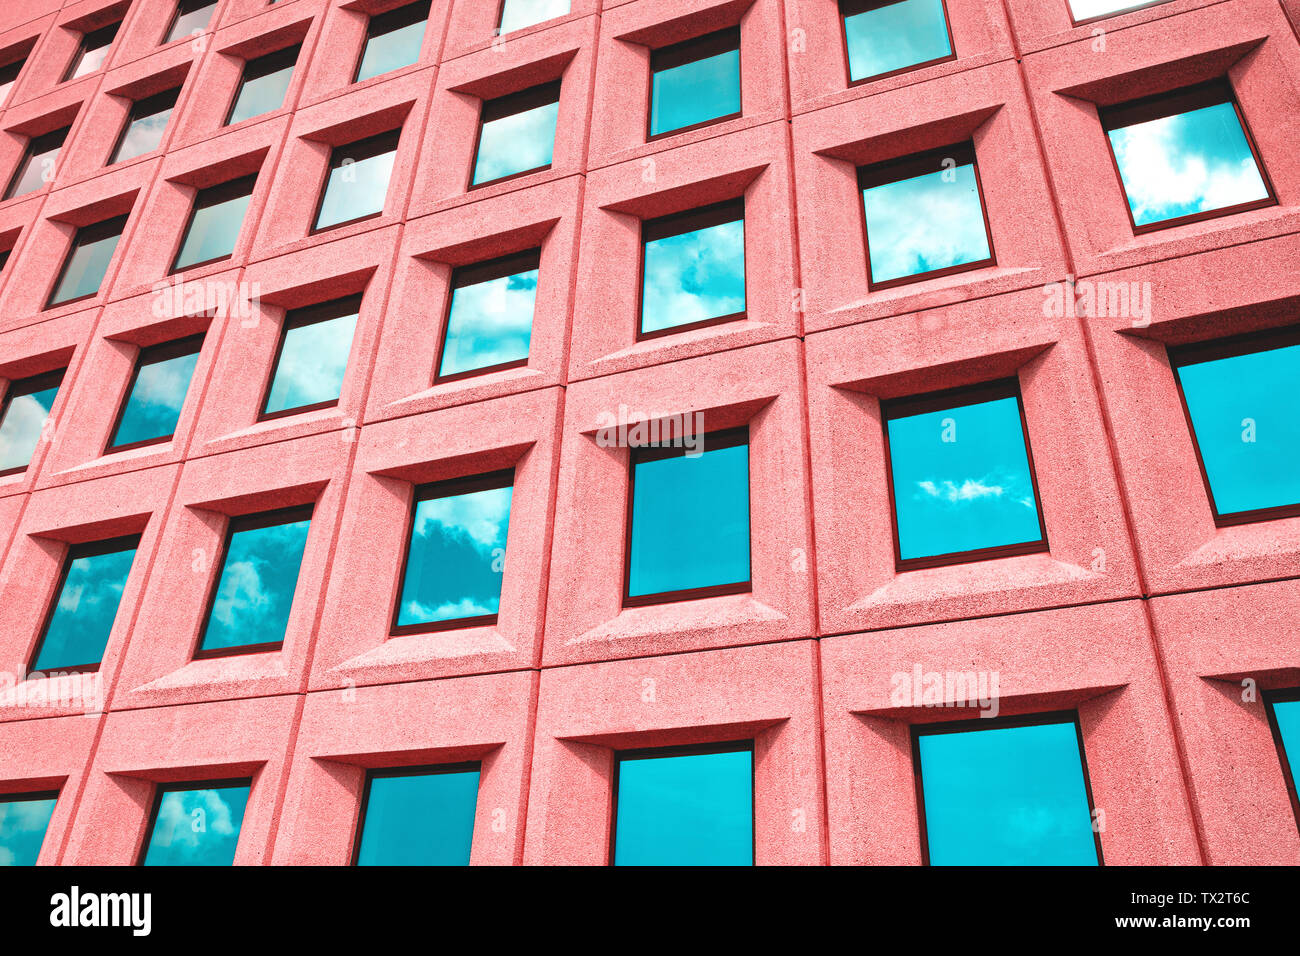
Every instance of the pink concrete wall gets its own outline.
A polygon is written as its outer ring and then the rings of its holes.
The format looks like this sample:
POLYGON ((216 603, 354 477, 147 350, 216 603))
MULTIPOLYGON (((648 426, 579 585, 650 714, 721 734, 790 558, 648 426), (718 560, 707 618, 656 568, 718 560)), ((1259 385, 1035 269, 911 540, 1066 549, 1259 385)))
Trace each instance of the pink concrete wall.
POLYGON ((349 86, 367 19, 396 0, 223 0, 202 37, 159 48, 172 0, 132 0, 105 70, 59 85, 83 29, 122 0, 29 0, 0 5, 0 50, 32 49, 0 117, 0 176, 10 176, 30 136, 72 124, 53 182, 0 208, 0 383, 66 366, 51 425, 27 472, 0 479, 0 673, 18 674, 31 655, 67 544, 138 532, 143 540, 101 667, 103 708, 0 699, 0 793, 61 788, 40 863, 127 863, 136 856, 158 782, 253 776, 237 863, 347 863, 366 769, 474 759, 483 765, 471 861, 483 864, 606 863, 614 750, 755 739, 755 842, 757 863, 920 863, 921 849, 908 727, 960 714, 890 700, 892 675, 913 671, 997 671, 1004 714, 1077 709, 1107 863, 1300 863, 1298 828, 1257 689, 1300 686, 1300 518, 1215 527, 1165 347, 1293 324, 1300 318, 1300 7, 1292 0, 1176 0, 1076 28, 1064 0, 949 0, 956 60, 849 88, 835 0, 572 0, 570 14, 497 40, 489 0, 435 0, 419 63, 349 86), (1006 377, 1020 381, 1051 551, 906 573, 894 568, 880 400, 1006 377), (753 592, 625 610, 621 596, 628 451, 597 444, 598 417, 623 407, 641 419, 703 410, 710 427, 750 427, 753 592), (1134 237, 1097 120, 1098 107, 1225 74, 1231 80, 1279 199, 1278 206, 1134 237), (390 639, 388 628, 414 485, 513 466, 517 474, 500 620, 492 625, 390 639), (883 290, 869 288, 855 167, 969 139, 976 149, 997 265, 883 290), (637 341, 638 221, 737 197, 745 198, 748 315, 736 322, 637 341), (230 517, 310 501, 316 509, 282 651, 190 661, 215 551, 230 517), (529 365, 433 386, 432 371, 453 268, 540 246, 541 268, 529 365), (286 310, 365 291, 338 407, 257 423, 257 404, 286 310), (646 143, 649 50, 733 24, 741 28, 743 116, 646 143), (185 273, 186 282, 257 286, 249 310, 161 307, 159 291, 197 188, 260 173, 234 257, 185 273), (553 168, 467 192, 480 101, 563 79, 553 168), (100 458, 140 347, 208 332, 174 439, 100 458), (382 215, 318 235, 308 234, 331 147, 400 126, 402 135, 382 215), (76 227, 130 211, 128 226, 97 297, 43 311, 76 227), (1051 317, 1043 288, 1072 278, 1151 284, 1148 321, 1051 317), (300 42, 303 52, 282 109, 221 129, 245 59, 300 42), (133 98, 182 85, 161 150, 103 168, 133 98))

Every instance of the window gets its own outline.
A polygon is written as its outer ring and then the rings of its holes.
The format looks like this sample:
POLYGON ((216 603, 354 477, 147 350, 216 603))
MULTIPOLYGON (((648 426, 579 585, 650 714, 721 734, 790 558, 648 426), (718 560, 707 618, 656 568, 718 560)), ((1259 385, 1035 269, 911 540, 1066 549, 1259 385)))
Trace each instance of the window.
POLYGON ((371 17, 368 24, 366 39, 353 82, 359 82, 418 62, 431 3, 427 0, 423 0, 371 17))
POLYGON ((283 106, 285 98, 302 45, 295 45, 246 62, 243 71, 240 84, 224 125, 232 125, 279 109, 283 106))
POLYGON ((0 866, 34 866, 37 861, 58 796, 57 792, 0 794, 0 866))
POLYGON ((313 227, 313 233, 379 216, 383 211, 401 131, 397 129, 333 149, 326 181, 313 227))
POLYGON ((1296 450, 1300 445, 1300 395, 1294 385, 1300 378, 1300 326, 1170 349, 1170 357, 1216 522, 1223 526, 1300 514, 1300 472, 1296 467, 1296 450))
POLYGON ((1270 722, 1297 823, 1300 827, 1300 800, 1298 796, 1293 758, 1300 758, 1300 688, 1281 691, 1266 691, 1265 698, 1270 722))
POLYGON ((642 223, 642 272, 641 311, 638 338, 651 337, 743 318, 746 310, 745 286, 744 199, 738 199, 642 223))
POLYGON ((353 865, 424 866, 464 866, 469 865, 481 766, 470 764, 368 771, 361 805, 353 865))
POLYGON ((502 35, 552 19, 567 15, 570 11, 570 0, 502 0, 498 34, 502 35))
POLYGON ((12 248, 0 249, 0 273, 2 273, 9 259, 12 252, 12 248))
POLYGON ((127 221, 127 216, 123 215, 78 229, 75 235, 58 280, 47 304, 47 308, 94 296, 99 290, 127 221))
POLYGON ((471 187, 481 186, 549 168, 552 162, 561 84, 557 81, 483 102, 471 187))
POLYGON ((215 186, 199 190, 195 199, 177 256, 170 271, 176 273, 194 267, 230 258, 233 254, 256 180, 256 175, 250 175, 215 186))
POLYGON ((392 632, 396 635, 425 631, 495 624, 499 609, 514 477, 512 470, 469 478, 457 479, 416 487, 407 548, 392 632))
POLYGON ((175 88, 135 101, 129 113, 126 124, 107 165, 111 165, 143 155, 157 149, 161 144, 170 116, 179 96, 180 88, 175 88))
POLYGON ((49 416, 65 371, 57 370, 28 378, 11 381, 0 402, 0 476, 22 472, 27 468, 41 438, 45 423, 49 416))
POLYGON ((54 177, 56 160, 70 128, 66 127, 30 138, 21 160, 7 188, 5 199, 13 199, 38 190, 54 177))
POLYGON ((156 795, 141 861, 144 866, 229 866, 233 864, 252 780, 243 779, 160 786, 156 795))
POLYGON ((262 420, 336 405, 340 396, 362 298, 357 295, 327 303, 288 312, 283 323, 276 358, 272 367, 271 382, 261 415, 262 420))
POLYGON ((863 201, 871 288, 880 289, 924 278, 932 278, 994 264, 994 258, 973 146, 967 143, 860 169, 858 175, 863 201))
POLYGON ((91 543, 70 546, 63 564, 53 603, 48 611, 31 665, 33 671, 44 672, 93 671, 98 669, 112 629, 120 602, 140 540, 138 535, 91 543))
POLYGON ((899 571, 1048 550, 1017 381, 1008 380, 975 387, 882 402, 891 497, 893 501, 896 557, 899 571))
POLYGON ((859 83, 955 58, 944 0, 839 0, 846 46, 850 84, 859 83))
POLYGON ((648 446, 631 449, 625 607, 715 595, 750 591, 750 541, 748 428, 692 436, 696 447, 648 446))
POLYGON ((753 744, 747 742, 701 747, 616 752, 614 779, 614 830, 612 838, 612 861, 614 865, 659 865, 752 866, 754 861, 753 810, 753 744))
POLYGON ((141 349, 126 393, 126 397, 105 454, 167 441, 173 436, 199 356, 204 337, 202 334, 141 349))
POLYGON ((740 28, 736 26, 652 51, 651 56, 651 93, 648 138, 652 139, 703 126, 741 115, 740 28))
POLYGON ((1098 865, 1101 861, 1101 847, 1092 825, 1092 801, 1081 734, 1075 713, 997 720, 982 719, 912 726, 923 856, 928 865, 1098 865))
POLYGON ((170 26, 163 41, 164 45, 205 31, 208 27, 218 0, 178 0, 177 8, 170 26))
POLYGON ((497 370, 525 365, 528 359, 540 264, 540 249, 453 270, 445 334, 440 351, 436 380, 446 381, 497 370))
POLYGON ((5 104, 20 73, 25 62, 25 58, 19 58, 0 65, 0 107, 5 104))
POLYGON ((1160 5, 1168 0, 1068 0, 1073 21, 1077 24, 1143 8, 1160 5))
POLYGON ((103 66, 121 23, 118 21, 82 35, 78 51, 63 79, 64 82, 95 72, 103 66))
POLYGON ((203 658, 276 649, 283 644, 312 515, 312 505, 232 518, 226 531, 221 575, 209 599, 209 609, 194 658, 203 658))
POLYGON ((1276 202, 1230 87, 1226 82, 1217 81, 1171 93, 1098 110, 1128 205, 1131 222, 1136 233, 1272 205, 1276 202))

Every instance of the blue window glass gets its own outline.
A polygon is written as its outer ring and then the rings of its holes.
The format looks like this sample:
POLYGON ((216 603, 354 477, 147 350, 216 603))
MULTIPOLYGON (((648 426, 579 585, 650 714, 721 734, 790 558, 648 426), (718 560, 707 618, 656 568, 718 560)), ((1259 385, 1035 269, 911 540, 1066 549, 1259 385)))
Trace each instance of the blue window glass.
POLYGON ((196 657, 214 656, 274 647, 282 643, 286 632, 311 519, 311 505, 231 519, 228 527, 221 573, 214 592, 196 657))
POLYGON ((753 866, 753 749, 751 743, 712 748, 696 748, 695 752, 669 750, 625 752, 616 755, 616 796, 613 865, 685 865, 753 866))
POLYGON ((570 11, 570 0, 504 0, 502 7, 501 20, 498 33, 502 35, 552 19, 567 15, 570 11))
POLYGON ((111 632, 139 542, 138 535, 89 544, 71 546, 65 559, 60 585, 48 615, 32 666, 32 670, 43 672, 93 668, 99 666, 111 632))
POLYGON ((528 359, 539 272, 540 250, 528 252, 455 270, 451 284, 452 290, 437 376, 440 381, 525 363, 528 359))
POLYGON ((103 66, 121 23, 120 21, 83 34, 78 51, 63 78, 64 82, 95 72, 103 66))
POLYGON ((740 28, 734 27, 653 51, 651 55, 651 102, 648 134, 652 138, 741 114, 740 28))
POLYGON ((22 794, 0 794, 0 866, 32 866, 36 864, 57 799, 57 792, 22 794))
POLYGON ((1168 0, 1069 0, 1069 4, 1073 18, 1076 23, 1146 7, 1160 5, 1168 0))
POLYGON ((246 62, 239 87, 226 120, 227 126, 280 109, 283 104, 301 48, 295 45, 246 62))
POLYGON ((55 176, 57 159, 71 127, 64 127, 29 139, 21 160, 12 177, 5 193, 6 200, 26 195, 41 188, 55 176))
POLYGON ((0 401, 0 475, 21 472, 28 466, 41 438, 45 424, 50 415, 64 372, 60 370, 10 382, 0 401))
POLYGON ((153 817, 143 858, 144 866, 229 866, 233 864, 251 785, 249 781, 214 781, 192 784, 160 787, 156 798, 153 817))
POLYGON ((108 166, 149 153, 160 146, 172 111, 179 96, 179 87, 136 101, 133 105, 128 116, 126 125, 110 158, 108 166))
POLYGON ((1052 722, 967 729, 942 724, 914 727, 928 861, 932 865, 1097 865, 1099 861, 1079 733, 1073 715, 1052 722))
POLYGON ((1140 229, 1272 204, 1272 194, 1264 179, 1228 85, 1216 82, 1099 111, 1117 165, 1134 226, 1140 229))
POLYGON ((965 144, 859 170, 859 184, 863 195, 871 285, 876 288, 924 277, 991 265, 993 258, 973 148, 965 144))
POLYGON ((499 610, 513 483, 513 471, 437 483, 417 488, 410 537, 394 629, 396 633, 494 622, 499 610))
POLYGON ((171 270, 173 274, 197 266, 229 258, 233 254, 256 181, 256 174, 200 190, 196 196, 181 246, 171 270))
POLYGON ((943 0, 840 0, 848 55, 850 81, 855 82, 925 65, 951 57, 953 53, 943 0))
POLYGON ((362 299, 357 295, 316 306, 292 311, 286 314, 281 333, 281 340, 262 417, 267 418, 335 405, 340 397, 362 299))
POLYGON ((312 231, 318 231, 380 215, 383 211, 401 131, 397 129, 340 147, 332 151, 327 180, 312 231))
POLYGON ((744 203, 739 199, 642 223, 643 266, 640 332, 641 337, 683 330, 741 317, 746 309, 745 276, 744 203))
POLYGON ((1300 765, 1300 688, 1287 691, 1270 693, 1267 697, 1271 721, 1279 751, 1279 756, 1297 818, 1300 823, 1300 794, 1297 790, 1296 772, 1300 765))
POLYGON ((172 22, 163 41, 163 45, 203 32, 209 27, 211 19, 217 5, 217 0, 179 0, 172 22))
POLYGON ((356 865, 422 866, 464 866, 469 865, 480 774, 479 766, 460 766, 369 772, 354 860, 356 865))
POLYGON ((957 560, 1046 550, 1028 444, 1025 436, 1018 389, 1014 380, 981 387, 883 403, 899 559, 902 567, 946 562, 926 560, 945 556, 957 560))
POLYGON ((552 162, 561 83, 558 81, 484 102, 481 113, 479 138, 470 186, 477 186, 548 168, 552 162))
POLYGON ((428 0, 421 0, 369 18, 367 37, 353 82, 359 82, 418 62, 431 4, 428 0))
POLYGON ((185 400, 204 337, 199 335, 147 348, 140 351, 122 412, 106 452, 167 440, 173 435, 185 400))
POLYGON ((1300 329, 1294 328, 1263 337, 1250 336, 1171 350, 1171 359, 1184 400, 1193 437, 1198 449, 1215 514, 1223 524, 1278 516, 1300 505, 1300 470, 1296 466, 1300 437, 1300 394, 1295 386, 1300 379, 1300 329))
POLYGON ((96 295, 106 275, 127 220, 127 216, 122 216, 78 229, 58 280, 47 304, 48 308, 96 295))
POLYGON ((631 453, 631 505, 626 604, 644 604, 690 596, 694 593, 738 593, 750 590, 749 450, 747 428, 692 437, 703 448, 637 447, 631 453))

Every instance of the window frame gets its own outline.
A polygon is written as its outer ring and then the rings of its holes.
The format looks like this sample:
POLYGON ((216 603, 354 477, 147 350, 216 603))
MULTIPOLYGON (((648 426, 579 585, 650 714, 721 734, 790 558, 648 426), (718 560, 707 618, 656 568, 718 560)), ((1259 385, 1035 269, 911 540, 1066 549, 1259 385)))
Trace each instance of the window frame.
MULTIPOLYGON (((261 79, 279 72, 284 69, 284 61, 288 59, 288 66, 292 73, 296 73, 303 44, 299 42, 243 61, 239 81, 223 118, 221 126, 222 130, 231 125, 231 119, 238 104, 243 91, 250 78, 250 67, 256 64, 266 64, 270 62, 271 68, 252 76, 252 80, 261 79), (287 56, 292 52, 292 57, 287 56)), ((261 117, 277 111, 272 110, 238 121, 241 123, 261 117)), ((283 109, 285 105, 283 101, 278 109, 283 109)), ((291 74, 290 83, 294 80, 291 74)))
MULTIPOLYGON (((940 0, 951 53, 947 55, 893 70, 853 80, 848 37, 847 18, 900 3, 906 0, 837 0, 837 6, 847 88, 850 89, 870 83, 958 59, 947 0, 940 0)), ((1154 2, 1167 2, 1167 0, 1154 0, 1154 2)))
POLYGON ((250 199, 256 187, 259 174, 255 172, 207 187, 196 189, 196 193, 190 204, 190 208, 167 276, 179 275, 195 269, 233 258, 243 229, 243 222, 235 238, 235 246, 230 253, 181 266, 178 262, 191 232, 197 212, 201 209, 217 205, 246 194, 241 191, 246 183, 250 199))
MULTIPOLYGON (((931 866, 928 839, 920 747, 920 737, 980 730, 989 730, 1071 723, 1075 729, 1085 793, 1088 805, 1090 822, 1095 821, 1096 806, 1088 766, 1086 748, 1078 710, 1058 710, 990 718, 978 717, 948 721, 939 721, 910 724, 912 766, 922 860, 922 866, 931 866)), ((1105 866, 1103 851, 1099 830, 1091 826, 1097 857, 1097 867, 1105 866)))
MULTIPOLYGON (((130 215, 127 213, 84 226, 77 227, 55 280, 47 297, 43 310, 60 307, 94 298, 103 291, 102 284, 108 277, 108 269, 100 281, 100 286, 95 291, 59 301, 54 301, 71 265, 71 261, 78 248, 116 235, 120 244, 130 215), (82 242, 87 235, 91 237, 82 242)), ((116 256, 116 246, 112 255, 116 256)), ((110 256, 110 267, 113 260, 110 256)))
MULTIPOLYGON (((9 381, 0 400, 0 427, 4 424, 13 398, 22 397, 46 390, 51 387, 61 388, 68 369, 65 367, 9 381)), ((0 470, 0 478, 6 477, 26 472, 31 466, 30 459, 27 464, 0 470)), ((60 396, 56 393, 55 402, 60 396)))
MULTIPOLYGON (((213 562, 217 572, 210 579, 200 628, 191 650, 190 661, 230 657, 282 650, 285 640, 203 650, 202 646, 208 629, 228 557, 231 540, 235 534, 242 531, 255 530, 306 520, 311 521, 314 516, 315 501, 304 505, 297 505, 229 517, 224 531, 219 563, 213 562)), ((294 600, 290 595, 290 619, 294 600)), ((306 553, 304 544, 304 561, 306 553)))
POLYGON ((1220 528, 1300 516, 1300 502, 1226 514, 1220 513, 1214 494, 1186 396, 1180 371, 1183 366, 1253 354, 1278 348, 1300 345, 1300 325, 1290 325, 1175 346, 1167 346, 1168 360, 1215 525, 1220 528))
POLYGON ((650 50, 645 122, 646 142, 649 143, 742 117, 744 105, 743 87, 744 67, 741 27, 739 23, 661 47, 650 50), (659 72, 693 63, 732 51, 737 51, 738 67, 737 81, 741 104, 737 111, 707 120, 655 134, 652 130, 654 103, 654 77, 659 72))
POLYGON ((395 778, 471 772, 478 772, 482 781, 482 760, 474 760, 451 763, 390 767, 366 768, 361 795, 352 830, 352 847, 348 866, 357 867, 360 853, 365 821, 370 800, 372 780, 379 778, 395 778))
MULTIPOLYGON (((10 177, 0 202, 6 202, 32 195, 49 185, 49 181, 43 181, 42 186, 21 195, 16 195, 12 192, 16 189, 30 163, 38 153, 33 145, 46 141, 52 142, 58 136, 57 156, 61 156, 71 130, 71 124, 28 137, 20 160, 10 177)), ((47 149, 40 149, 41 153, 50 151, 47 149)))
MULTIPOLYGON (((113 440, 123 421, 142 367, 201 352, 206 333, 192 335, 140 348, 133 364, 132 372, 121 401, 101 457, 125 451, 169 442, 174 438, 175 433, 160 437, 119 444, 114 444, 113 440)), ((182 404, 182 412, 189 395, 189 386, 182 404)))
MULTIPOLYGON (((494 29, 493 36, 497 37, 511 35, 508 33, 504 34, 501 32, 506 6, 509 0, 497 0, 497 12, 494 29)), ((552 21, 558 21, 564 17, 573 15, 572 4, 571 2, 569 13, 558 17, 551 17, 520 28, 520 30, 534 29, 552 21)), ((519 31, 510 31, 514 33, 519 31)))
MULTIPOLYGON (((55 588, 47 604, 37 638, 25 664, 27 674, 36 673, 35 666, 47 637, 72 564, 77 559, 133 550, 138 554, 142 534, 136 533, 96 541, 70 544, 65 550, 55 588)), ((97 673, 103 664, 102 659, 98 662, 57 667, 56 673, 97 673)), ((128 570, 128 582, 134 567, 135 555, 132 556, 132 568, 128 570)), ((53 673, 48 670, 40 673, 53 673)))
POLYGON ((557 135, 559 127, 558 112, 563 82, 562 78, 541 83, 509 94, 480 101, 479 117, 476 126, 474 146, 468 173, 467 193, 554 168, 554 152, 550 163, 479 183, 473 181, 479 158, 485 124, 539 108, 553 103, 557 104, 557 135))
POLYGON ((609 817, 608 866, 615 867, 616 839, 619 804, 619 790, 622 761, 689 756, 701 756, 719 754, 748 752, 750 756, 751 857, 754 865, 758 865, 757 854, 757 826, 755 738, 688 745, 679 745, 663 747, 644 747, 612 750, 611 811, 609 817))
POLYGON ((1212 80, 1107 106, 1097 107, 1098 118, 1127 218, 1135 237, 1181 226, 1279 205, 1277 194, 1232 84, 1224 76, 1212 80), (1265 198, 1140 225, 1136 222, 1110 134, 1114 130, 1158 119, 1181 115, 1200 109, 1223 104, 1232 105, 1239 125, 1251 153, 1252 159, 1268 194, 1265 198))
MULTIPOLYGON (((250 777, 240 777, 175 783, 167 782, 156 782, 152 807, 143 834, 141 844, 136 854, 135 866, 143 866, 155 831, 158 816, 164 795, 169 792, 181 792, 238 787, 248 787, 248 797, 245 806, 245 818, 246 820, 248 803, 252 800, 254 779, 250 777)), ((243 820, 241 819, 240 832, 236 842, 236 853, 243 834, 243 820)))
MULTIPOLYGON (((107 43, 93 49, 106 48, 105 62, 123 24, 122 18, 101 26, 87 31, 81 31, 77 50, 64 72, 59 82, 66 83, 73 79, 73 74, 80 64, 83 57, 90 50, 89 41, 112 30, 112 35, 107 43)), ((103 64, 95 70, 82 76, 87 76, 104 69, 103 64)))
POLYGON ((391 179, 386 189, 384 202, 379 211, 323 226, 318 224, 324 206, 332 175, 338 169, 342 168, 344 160, 351 159, 355 162, 374 158, 389 152, 394 153, 394 166, 403 128, 399 126, 377 134, 332 147, 316 203, 308 236, 315 236, 358 223, 382 217, 392 185, 391 179), (345 149, 353 152, 344 155, 345 149))
POLYGON ((412 499, 407 511, 404 542, 398 569, 397 586, 389 619, 390 625, 387 638, 497 625, 500 613, 455 619, 398 625, 413 539, 415 516, 418 504, 424 501, 508 487, 512 489, 512 517, 514 500, 513 491, 517 481, 516 467, 429 482, 414 485, 412 499))
POLYGON ((203 32, 211 32, 212 18, 216 15, 220 0, 176 0, 176 5, 165 29, 159 41, 158 46, 167 46, 185 39, 189 38, 191 34, 168 39, 180 18, 186 13, 190 13, 209 5, 212 7, 212 13, 203 32), (187 5, 191 9, 186 9, 187 5))
MULTIPOLYGON (((392 33, 423 20, 427 26, 422 37, 421 47, 427 38, 428 23, 432 15, 432 0, 411 0, 411 2, 393 7, 380 13, 368 15, 363 40, 356 56, 356 60, 350 75, 349 86, 362 82, 359 78, 369 43, 375 37, 392 33), (379 33, 372 33, 372 27, 376 20, 386 20, 385 27, 388 23, 397 24, 379 33), (423 17, 418 17, 407 22, 401 22, 419 7, 425 8, 423 17)), ((374 79, 387 74, 418 65, 420 61, 418 56, 414 63, 367 78, 367 80, 374 79)))
POLYGON ((1287 752, 1275 710, 1275 704, 1300 702, 1300 686, 1278 690, 1264 690, 1262 694, 1270 729, 1278 755, 1297 827, 1300 830, 1300 793, 1297 788, 1296 772, 1300 767, 1300 758, 1294 766, 1287 752))
POLYGON ((360 292, 335 299, 287 311, 280 325, 275 352, 263 390, 256 422, 264 422, 339 406, 341 395, 335 399, 271 412, 267 409, 283 355, 288 333, 293 330, 356 314, 359 322, 364 293, 360 292))
POLYGON ((887 490, 891 514, 891 531, 896 573, 1050 552, 1044 511, 1031 444, 1023 397, 1018 377, 1009 377, 969 385, 918 394, 880 400, 880 416, 887 490), (888 425, 891 420, 964 407, 1008 398, 1016 399, 1041 537, 1035 541, 987 547, 945 554, 904 559, 901 552, 896 492, 888 425))
MULTIPOLYGON (((454 294, 459 289, 531 271, 538 271, 540 288, 541 246, 463 266, 454 267, 450 278, 435 357, 433 386, 511 369, 527 367, 531 356, 531 335, 530 340, 530 355, 524 358, 445 375, 440 372, 448 339, 454 294)), ((534 322, 536 317, 536 298, 534 304, 534 322)))
MULTIPOLYGON (((146 152, 124 159, 119 159, 118 155, 132 126, 138 119, 159 114, 163 109, 154 109, 150 112, 144 111, 170 98, 170 104, 165 108, 169 113, 167 126, 170 126, 171 117, 170 113, 175 110, 182 88, 178 86, 133 101, 129 110, 125 121, 105 164, 105 168, 109 168, 121 162, 127 162, 145 157, 161 148, 162 144, 146 152)), ((165 137, 166 125, 163 132, 165 137)))
MULTIPOLYGON (((627 498, 624 525, 623 558, 622 609, 653 606, 690 600, 749 593, 753 592, 753 510, 752 473, 747 470, 748 554, 749 577, 744 581, 635 596, 630 595, 633 520, 636 465, 676 457, 686 457, 687 448, 657 445, 629 446, 627 498)), ((750 426, 745 425, 705 432, 696 437, 703 441, 703 452, 726 449, 743 445, 747 450, 747 458, 752 465, 750 426)))
POLYGON ((6 107, 13 90, 21 77, 27 61, 30 56, 35 40, 30 45, 20 43, 19 47, 27 46, 26 52, 12 59, 0 63, 0 85, 4 85, 5 81, 3 77, 6 71, 16 66, 12 80, 8 81, 10 88, 7 94, 0 97, 0 108, 6 107))

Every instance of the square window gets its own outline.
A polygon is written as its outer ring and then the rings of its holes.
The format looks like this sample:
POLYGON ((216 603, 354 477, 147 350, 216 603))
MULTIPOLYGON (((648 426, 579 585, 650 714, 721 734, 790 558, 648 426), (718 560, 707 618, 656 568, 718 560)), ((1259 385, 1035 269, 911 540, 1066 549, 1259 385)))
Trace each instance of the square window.
POLYGON ((429 0, 421 0, 369 18, 365 42, 353 82, 358 82, 414 64, 418 61, 431 5, 429 0))
POLYGON ((78 228, 46 308, 68 303, 96 295, 99 291, 127 221, 127 216, 123 215, 88 226, 78 228))
POLYGON ((552 19, 567 15, 570 11, 570 0, 503 0, 499 22, 498 34, 502 35, 552 19))
POLYGON ((202 334, 141 349, 136 362, 123 404, 105 454, 167 441, 173 436, 184 403, 203 342, 202 334))
POLYGON ((495 624, 499 610, 514 479, 513 470, 416 487, 392 635, 495 624))
POLYGON ((0 476, 22 472, 27 468, 41 438, 46 421, 51 413, 65 370, 58 370, 10 382, 0 402, 0 476))
POLYGON ((181 92, 178 87, 136 101, 132 106, 122 133, 110 157, 108 166, 149 153, 160 146, 172 111, 181 92))
POLYGON ((1073 21, 1076 25, 1082 23, 1144 8, 1163 4, 1169 0, 1118 0, 1068 0, 1073 21))
POLYGON ((982 719, 943 724, 914 725, 912 731, 924 859, 928 865, 1010 866, 1015 865, 1100 865, 1100 844, 1092 824, 1092 800, 1078 718, 1072 713, 999 721, 982 719))
POLYGON ((1099 110, 1099 114, 1127 202, 1130 220, 1136 233, 1273 205, 1276 201, 1230 86, 1222 80, 1099 110))
POLYGON ((736 26, 651 51, 651 89, 648 139, 652 139, 741 116, 740 27, 736 26))
POLYGON ((944 0, 839 0, 846 46, 850 84, 876 79, 955 58, 944 0))
POLYGON ((353 865, 420 866, 467 866, 470 860, 481 765, 475 763, 455 765, 368 771, 362 800, 353 865))
POLYGON ((745 269, 744 199, 737 199, 642 223, 642 269, 641 312, 638 338, 652 337, 743 318, 746 310, 745 269))
POLYGON ((1300 826, 1300 798, 1297 791, 1294 759, 1300 759, 1300 689, 1265 692, 1265 699, 1276 746, 1298 826, 1300 826))
POLYGON ((864 210, 868 261, 871 289, 881 289, 925 278, 933 278, 991 265, 995 262, 973 145, 967 143, 860 169, 858 175, 864 210))
POLYGON ((215 186, 199 190, 195 198, 179 250, 169 273, 175 273, 230 258, 233 254, 256 181, 256 175, 250 175, 215 186))
POLYGON ((0 794, 0 866, 34 866, 37 861, 58 796, 58 792, 40 792, 36 793, 0 794))
POLYGON ((160 786, 155 799, 141 861, 143 866, 228 866, 233 865, 252 780, 243 779, 160 786))
POLYGON ((25 63, 25 59, 21 58, 0 65, 0 106, 4 105, 8 99, 14 85, 25 63))
POLYGON ((179 0, 174 16, 163 41, 163 46, 187 37, 204 32, 208 27, 217 4, 217 0, 179 0))
POLYGON ((561 85, 560 80, 484 102, 482 107, 471 187, 482 186, 546 169, 552 164, 561 85))
POLYGON ((29 139, 22 158, 5 192, 5 200, 16 198, 38 190, 54 176, 58 154, 71 127, 64 127, 29 139))
POLYGON ((379 216, 383 211, 401 132, 400 128, 343 146, 335 147, 332 151, 325 185, 314 222, 313 233, 379 216))
POLYGON ((694 436, 696 448, 653 445, 632 448, 631 454, 624 606, 632 606, 750 591, 749 437, 748 427, 694 436))
POLYGON ((194 659, 278 649, 284 641, 312 515, 313 507, 308 505, 230 519, 225 537, 221 574, 209 597, 209 607, 194 659))
POLYGON ((280 109, 283 104, 302 45, 295 45, 246 62, 242 73, 241 80, 224 125, 232 125, 280 109))
POLYGON ((103 66, 121 24, 120 21, 83 34, 80 42, 78 51, 63 78, 64 82, 95 72, 103 66))
POLYGON ((1300 326, 1169 349, 1169 354, 1217 525, 1225 526, 1300 514, 1300 471, 1296 467, 1296 450, 1300 445, 1300 395, 1295 387, 1300 378, 1300 326))
POLYGON ((540 249, 453 270, 445 332, 440 350, 436 381, 448 381, 527 364, 540 266, 540 249))
POLYGON ((691 748, 677 748, 618 752, 615 756, 613 865, 654 865, 753 866, 754 859, 753 806, 753 744, 748 742, 691 748))
POLYGON ((890 492, 893 503, 896 557, 899 571, 1048 550, 1018 384, 1014 379, 990 384, 882 402, 890 492))
POLYGON ((360 294, 331 302, 287 312, 283 323, 269 387, 260 418, 264 420, 337 405, 340 395, 362 299, 360 294))
POLYGON ((62 567, 59 584, 52 604, 48 611, 31 665, 32 670, 38 672, 96 671, 101 662, 140 540, 138 535, 70 546, 62 567))

